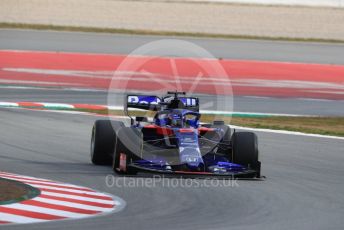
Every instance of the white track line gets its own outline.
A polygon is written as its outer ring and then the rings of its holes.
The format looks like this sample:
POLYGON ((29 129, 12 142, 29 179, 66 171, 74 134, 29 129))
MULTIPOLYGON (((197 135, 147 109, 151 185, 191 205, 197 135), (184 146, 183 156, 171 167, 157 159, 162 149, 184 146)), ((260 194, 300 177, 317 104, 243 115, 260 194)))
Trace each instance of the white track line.
MULTIPOLYGON (((300 136, 304 136, 322 138, 333 139, 344 140, 344 137, 332 136, 316 134, 311 134, 299 132, 290 131, 282 130, 263 129, 255 128, 243 127, 241 126, 230 125, 230 127, 235 128, 247 130, 263 132, 270 133, 283 134, 300 136)), ((94 114, 95 113, 81 112, 83 113, 79 115, 99 116, 106 116, 102 115, 94 114)), ((115 118, 126 118, 128 117, 118 116, 112 116, 115 118)), ((60 111, 58 112, 64 113, 64 111, 60 111)), ((44 110, 37 110, 40 111, 46 111, 44 110)), ((47 111, 50 112, 54 112, 52 111, 47 111)))
POLYGON ((18 107, 19 105, 17 103, 7 102, 0 102, 0 106, 5 107, 18 107))
MULTIPOLYGON (((200 113, 206 114, 219 115, 233 115, 240 114, 247 115, 268 116, 281 116, 296 117, 300 116, 309 117, 316 117, 318 116, 312 115, 304 115, 294 114, 272 113, 250 112, 242 112, 238 111, 234 112, 224 111, 218 111, 206 110, 200 109, 200 113)), ((44 107, 48 109, 50 108, 55 109, 53 108, 66 109, 78 109, 77 105, 72 104, 60 103, 53 103, 37 102, 33 102, 33 103, 42 105, 44 107)), ((99 105, 85 104, 86 108, 88 105, 92 110, 92 106, 99 106, 105 108, 103 109, 116 110, 122 110, 125 108, 122 106, 117 106, 99 105)), ((14 103, 10 102, 0 102, 0 107, 22 107, 20 104, 21 102, 14 103)), ((74 111, 60 111, 58 112, 65 113, 70 113, 74 111)), ((131 109, 134 111, 141 111, 143 110, 137 109, 131 109)))
POLYGON ((344 140, 344 137, 332 136, 323 135, 317 134, 311 134, 299 132, 290 131, 282 130, 273 130, 267 129, 253 128, 245 127, 230 125, 231 128, 241 129, 246 130, 262 132, 271 133, 283 134, 300 136, 315 137, 322 138, 333 139, 344 140))
MULTIPOLYGON (((335 139, 344 140, 344 137, 332 136, 316 134, 311 134, 299 132, 289 131, 282 130, 262 129, 254 128, 242 127, 238 126, 230 125, 231 127, 236 128, 248 130, 263 132, 273 133, 282 134, 295 135, 302 136, 315 137, 322 138, 335 139)), ((105 115, 100 115, 92 113, 85 112, 81 112, 76 114, 84 115, 97 116, 107 116, 105 115)), ((258 114, 260 115, 276 115, 274 116, 283 115, 281 114, 274 114, 264 113, 260 113, 258 114)), ((63 113, 70 114, 70 112, 68 111, 58 111, 59 113, 63 113)), ((53 112, 55 111, 41 110, 34 110, 37 111, 53 112)), ((248 115, 252 114, 257 114, 259 113, 255 113, 244 113, 248 115)), ((0 102, 0 105, 1 107, 1 103, 7 104, 5 103, 7 102, 0 102)), ((293 116, 299 116, 297 115, 290 115, 293 116)), ((15 104, 17 103, 12 103, 15 104)), ((64 104, 59 104, 62 105, 64 104)), ((240 112, 235 112, 238 113, 240 112)))
POLYGON ((61 108, 74 109, 74 106, 70 104, 56 103, 38 103, 41 104, 46 108, 47 108, 51 107, 56 108, 56 107, 61 108))

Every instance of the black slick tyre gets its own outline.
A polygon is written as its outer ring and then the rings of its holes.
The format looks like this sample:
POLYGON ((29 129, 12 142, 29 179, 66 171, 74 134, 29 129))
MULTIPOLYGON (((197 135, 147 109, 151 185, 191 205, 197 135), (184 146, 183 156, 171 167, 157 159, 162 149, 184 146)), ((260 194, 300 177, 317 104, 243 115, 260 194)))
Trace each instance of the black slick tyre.
POLYGON ((94 124, 92 131, 91 144, 91 160, 93 164, 98 165, 110 165, 112 161, 112 155, 114 151, 114 145, 115 137, 116 133, 114 128, 121 126, 124 126, 122 122, 106 120, 97 120, 94 124))
POLYGON ((256 171, 256 177, 260 177, 260 163, 258 159, 258 143, 257 136, 255 133, 249 132, 235 132, 232 136, 233 151, 232 152, 232 162, 243 166, 256 171))
POLYGON ((139 159, 139 155, 141 154, 142 148, 142 133, 138 130, 134 128, 128 127, 122 127, 118 132, 116 138, 116 142, 114 155, 113 160, 113 169, 116 173, 120 174, 133 175, 137 174, 137 170, 129 165, 133 162, 133 161, 139 159))

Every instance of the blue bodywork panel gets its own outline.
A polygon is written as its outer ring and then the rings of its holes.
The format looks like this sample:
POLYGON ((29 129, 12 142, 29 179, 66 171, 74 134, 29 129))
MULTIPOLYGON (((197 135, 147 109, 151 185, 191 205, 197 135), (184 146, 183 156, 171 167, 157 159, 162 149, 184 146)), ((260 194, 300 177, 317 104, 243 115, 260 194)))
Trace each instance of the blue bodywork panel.
POLYGON ((201 154, 198 141, 198 130, 196 129, 191 129, 184 131, 181 132, 182 129, 174 129, 174 132, 178 141, 179 153, 180 160, 181 164, 186 164, 189 168, 194 169, 204 167, 204 163, 201 154))
MULTIPOLYGON (((169 127, 173 132, 175 139, 176 137, 180 164, 184 166, 183 170, 199 172, 199 171, 210 172, 216 174, 230 174, 243 172, 247 170, 246 168, 238 164, 230 162, 229 157, 216 155, 215 153, 210 153, 202 156, 200 149, 201 147, 199 141, 199 129, 191 126, 189 128, 179 127, 169 127)), ((151 159, 141 159, 133 163, 136 165, 148 169, 160 171, 173 172, 173 167, 167 161, 162 154, 158 156, 151 159)), ((219 129, 215 129, 213 130, 223 136, 223 130, 219 129)), ((184 111, 178 111, 182 114, 187 114, 192 111, 182 110, 184 111)), ((161 124, 161 121, 155 121, 155 123, 161 124)))

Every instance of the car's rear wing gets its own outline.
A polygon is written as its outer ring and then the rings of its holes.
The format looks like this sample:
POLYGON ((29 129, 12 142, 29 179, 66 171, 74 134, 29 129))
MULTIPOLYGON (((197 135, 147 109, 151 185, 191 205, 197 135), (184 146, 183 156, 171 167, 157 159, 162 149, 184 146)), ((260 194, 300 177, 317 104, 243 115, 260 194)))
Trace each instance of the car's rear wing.
POLYGON ((157 96, 149 95, 127 95, 126 99, 125 100, 125 110, 128 111, 128 108, 134 108, 138 109, 155 111, 160 110, 161 106, 160 104, 161 100, 162 99, 157 96))
MULTIPOLYGON (((179 100, 183 103, 184 107, 184 109, 187 109, 192 111, 199 112, 199 99, 195 97, 178 97, 179 100)), ((171 96, 167 96, 163 98, 162 97, 162 101, 165 103, 169 103, 171 100, 175 99, 171 96)))
POLYGON ((191 110, 197 112, 199 112, 199 98, 193 97, 182 97, 181 99, 183 102, 186 108, 186 109, 191 110))
MULTIPOLYGON (((156 111, 161 110, 162 106, 168 104, 172 99, 173 101, 173 97, 169 96, 168 96, 161 98, 157 96, 149 95, 128 95, 125 99, 125 103, 124 109, 126 114, 128 115, 128 109, 130 108, 134 108, 144 110, 156 111)), ((199 99, 194 97, 178 97, 178 98, 184 105, 184 109, 188 109, 189 110, 198 112, 199 110, 199 99)))

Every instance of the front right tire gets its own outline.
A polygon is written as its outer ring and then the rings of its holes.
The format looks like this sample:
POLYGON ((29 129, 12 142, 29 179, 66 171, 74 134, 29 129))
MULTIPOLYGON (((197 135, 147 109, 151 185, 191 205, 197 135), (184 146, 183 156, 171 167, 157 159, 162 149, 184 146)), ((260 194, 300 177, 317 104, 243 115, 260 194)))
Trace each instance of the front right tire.
POLYGON ((235 132, 232 136, 232 143, 233 147, 232 154, 232 162, 243 166, 256 171, 257 172, 256 177, 260 177, 260 169, 261 163, 259 162, 258 155, 259 154, 258 149, 258 141, 257 136, 255 133, 249 132, 235 132))
POLYGON ((119 174, 133 175, 137 174, 137 170, 134 168, 129 166, 132 161, 139 159, 139 155, 140 155, 142 151, 143 145, 142 133, 135 128, 129 127, 122 127, 118 132, 116 138, 114 155, 113 160, 113 164, 112 166, 114 171, 119 174))
POLYGON ((94 124, 92 130, 91 145, 90 154, 92 163, 96 165, 111 165, 112 160, 112 156, 114 152, 114 144, 116 136, 116 132, 120 127, 124 127, 124 123, 119 121, 101 120, 97 120, 94 124))

